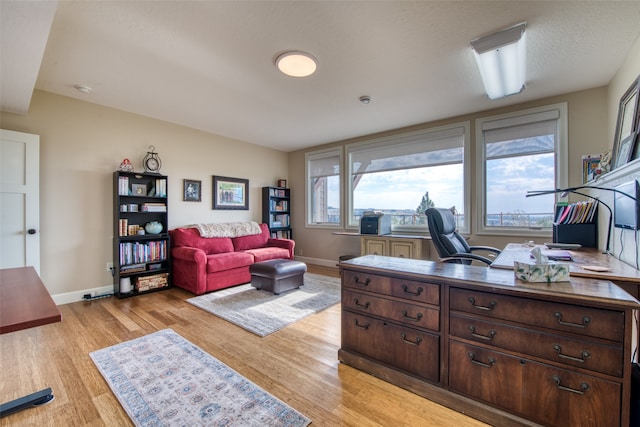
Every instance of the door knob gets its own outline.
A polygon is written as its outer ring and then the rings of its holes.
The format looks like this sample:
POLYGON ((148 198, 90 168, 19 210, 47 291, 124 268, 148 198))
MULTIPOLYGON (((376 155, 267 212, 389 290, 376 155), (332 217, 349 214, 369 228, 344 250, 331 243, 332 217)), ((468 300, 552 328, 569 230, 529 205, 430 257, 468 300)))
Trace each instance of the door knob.
POLYGON ((37 231, 35 229, 31 228, 30 230, 29 228, 27 232, 29 232, 27 233, 31 235, 36 234, 37 231))

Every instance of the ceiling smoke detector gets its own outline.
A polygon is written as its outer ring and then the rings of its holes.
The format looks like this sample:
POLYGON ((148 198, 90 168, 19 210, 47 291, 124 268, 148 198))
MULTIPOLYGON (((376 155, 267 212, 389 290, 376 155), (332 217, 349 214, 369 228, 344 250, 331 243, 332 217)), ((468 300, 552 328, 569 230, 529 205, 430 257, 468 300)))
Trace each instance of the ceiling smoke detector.
POLYGON ((79 92, 83 94, 88 94, 92 92, 93 91, 90 87, 82 85, 74 85, 74 88, 79 92))

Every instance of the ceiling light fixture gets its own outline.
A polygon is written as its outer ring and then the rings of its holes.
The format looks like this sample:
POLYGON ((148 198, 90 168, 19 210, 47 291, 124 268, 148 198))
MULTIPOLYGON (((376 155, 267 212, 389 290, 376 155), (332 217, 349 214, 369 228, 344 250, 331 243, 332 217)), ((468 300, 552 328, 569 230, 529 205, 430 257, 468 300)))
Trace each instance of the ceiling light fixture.
POLYGON ((306 52, 298 51, 287 51, 276 56, 275 61, 276 67, 283 73, 292 77, 306 77, 312 75, 316 70, 318 65, 316 58, 306 52))
POLYGON ((74 85, 74 88, 79 92, 83 94, 88 94, 92 92, 92 90, 90 87, 81 85, 74 85))
POLYGON ((490 35, 477 38, 470 42, 477 62, 486 92, 490 99, 496 99, 522 92, 525 88, 525 69, 526 55, 525 36, 526 22, 524 22, 490 35))
POLYGON ((370 97, 365 95, 366 96, 361 96, 359 99, 361 103, 365 104, 365 105, 370 103, 371 102, 371 98, 370 97))

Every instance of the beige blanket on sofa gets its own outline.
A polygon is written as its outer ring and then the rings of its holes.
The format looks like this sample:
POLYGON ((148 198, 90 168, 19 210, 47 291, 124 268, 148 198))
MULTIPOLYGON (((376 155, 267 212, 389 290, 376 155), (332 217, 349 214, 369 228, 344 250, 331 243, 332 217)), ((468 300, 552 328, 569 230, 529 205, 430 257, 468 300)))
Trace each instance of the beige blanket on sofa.
POLYGON ((201 236, 206 238, 225 237, 236 237, 260 234, 262 231, 258 223, 252 221, 250 222, 216 223, 214 224, 194 224, 189 226, 189 228, 197 228, 201 236))

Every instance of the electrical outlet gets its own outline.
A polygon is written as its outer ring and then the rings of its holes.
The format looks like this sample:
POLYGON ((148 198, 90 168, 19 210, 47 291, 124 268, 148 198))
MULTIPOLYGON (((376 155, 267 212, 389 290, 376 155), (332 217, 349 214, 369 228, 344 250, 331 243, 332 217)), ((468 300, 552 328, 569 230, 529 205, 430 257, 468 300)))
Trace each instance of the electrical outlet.
POLYGON ((113 264, 112 262, 108 262, 106 265, 106 271, 108 272, 112 272, 113 268, 113 264))

